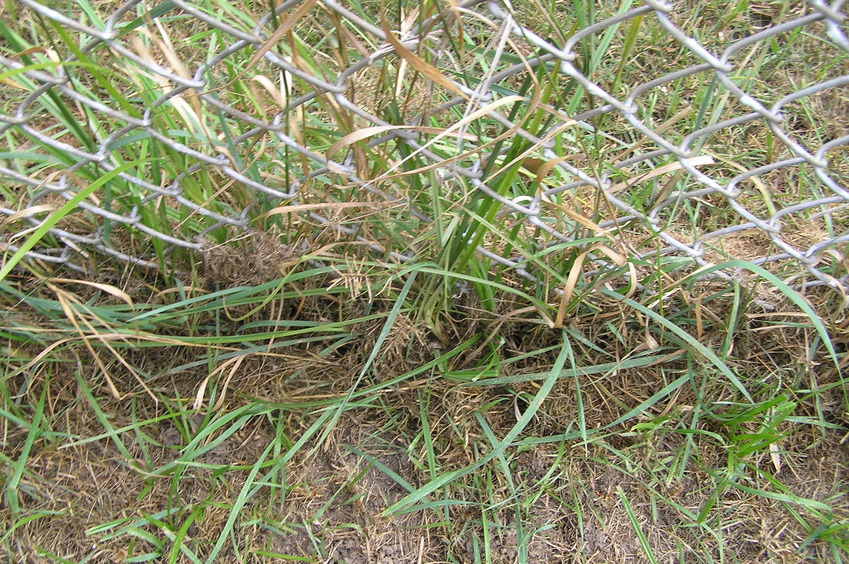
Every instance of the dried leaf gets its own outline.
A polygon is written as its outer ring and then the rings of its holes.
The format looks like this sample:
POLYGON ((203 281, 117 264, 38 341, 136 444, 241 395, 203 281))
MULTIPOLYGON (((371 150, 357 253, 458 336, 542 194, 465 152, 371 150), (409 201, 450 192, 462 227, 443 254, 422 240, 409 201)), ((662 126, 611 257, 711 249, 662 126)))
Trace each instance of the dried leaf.
POLYGON ((779 449, 777 444, 773 442, 769 444, 770 457, 777 474, 780 473, 782 465, 779 453, 779 449))

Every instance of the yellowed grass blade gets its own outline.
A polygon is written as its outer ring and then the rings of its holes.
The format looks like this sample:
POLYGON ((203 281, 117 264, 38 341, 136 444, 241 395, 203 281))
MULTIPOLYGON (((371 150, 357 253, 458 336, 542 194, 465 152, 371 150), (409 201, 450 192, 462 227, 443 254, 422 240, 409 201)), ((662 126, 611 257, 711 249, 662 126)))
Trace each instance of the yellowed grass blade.
POLYGON ((528 99, 518 95, 511 95, 491 103, 468 115, 448 128, 411 154, 393 165, 390 169, 374 181, 398 178, 428 171, 436 168, 440 168, 462 159, 467 158, 482 151, 501 140, 509 137, 522 126, 523 122, 518 123, 508 130, 485 144, 465 153, 446 159, 442 161, 413 170, 395 174, 389 174, 404 162, 408 160, 446 136, 452 135, 466 125, 504 105, 528 99))
MULTIPOLYGON (((48 281, 47 286, 56 296, 66 316, 79 334, 84 344, 102 372, 112 395, 117 399, 122 399, 122 396, 115 385, 108 371, 90 341, 94 339, 98 341, 112 354, 114 358, 128 370, 151 398, 158 404, 159 400, 133 368, 118 352, 109 342, 115 338, 107 338, 71 305, 75 304, 81 309, 89 314, 93 320, 97 318, 82 301, 73 294, 62 289, 48 281), (86 326, 88 334, 80 325, 86 326)), ((118 340, 129 341, 125 335, 121 335, 118 340)))
MULTIPOLYGON (((576 126, 577 122, 569 119, 550 131, 536 143, 528 148, 509 162, 502 164, 500 168, 510 168, 518 162, 524 163, 533 154, 548 141, 554 138, 560 133, 565 130, 576 126)), ((556 112, 550 111, 544 106, 537 103, 539 93, 535 92, 534 102, 532 104, 533 107, 528 110, 527 115, 530 115, 534 108, 539 107, 561 118, 556 112)), ((551 164, 551 168, 559 162, 573 158, 581 158, 585 156, 581 154, 574 154, 562 158, 562 160, 556 160, 551 164)), ((484 183, 488 183, 501 172, 496 169, 489 177, 483 180, 484 183)), ((546 173, 550 172, 550 167, 546 173)))
POLYGON ((85 285, 98 289, 126 302, 135 311, 135 306, 130 295, 114 286, 106 284, 93 282, 80 279, 50 278, 50 281, 54 283, 61 283, 85 285))
POLYGON ((561 328, 566 315, 566 311, 568 306, 571 302, 578 279, 583 269, 583 265, 589 250, 579 254, 576 258, 571 268, 561 296, 561 300, 555 320, 554 328, 561 328))
POLYGON ((307 0, 287 18, 280 25, 257 51, 251 59, 245 70, 246 71, 254 67, 291 29, 313 6, 317 0, 307 0))
MULTIPOLYGON (((54 292, 64 313, 80 335, 82 337, 85 333, 81 327, 79 322, 83 321, 71 305, 72 299, 69 294, 62 290, 47 284, 54 292)), ((112 396, 117 399, 122 399, 121 395, 111 378, 109 372, 97 353, 87 339, 83 339, 84 344, 102 373, 112 396)), ((90 330, 94 329, 86 323, 90 330)))
MULTIPOLYGON (((596 244, 579 254, 576 258, 571 268, 561 296, 561 301, 555 321, 555 328, 559 328, 563 326, 568 306, 571 303, 577 283, 581 275, 586 258, 591 252, 600 252, 620 267, 626 263, 626 258, 622 255, 611 249, 605 245, 596 244)), ((634 277, 635 272, 632 272, 632 279, 636 278, 634 277)))
POLYGON ((284 97, 282 89, 276 87, 270 79, 263 75, 257 75, 251 78, 262 85, 274 99, 276 104, 281 108, 286 107, 286 101, 284 101, 284 97))
MULTIPOLYGON (((376 126, 363 128, 348 134, 335 143, 327 150, 326 155, 328 160, 341 149, 352 144, 376 135, 390 131, 401 130, 416 131, 420 132, 440 135, 447 132, 440 128, 423 126, 389 125, 387 126, 376 126)), ((462 135, 463 139, 471 141, 477 141, 478 137, 472 134, 466 133, 462 135)), ((455 131, 449 131, 449 135, 459 136, 459 132, 455 131)))
MULTIPOLYGON (((689 116, 693 111, 691 107, 687 107, 655 129, 655 133, 659 135, 671 128, 676 123, 689 116)), ((644 137, 643 139, 632 145, 623 151, 610 158, 609 161, 614 163, 623 159, 627 155, 635 154, 636 149, 649 142, 649 137, 644 137)))
POLYGON ((401 58, 406 61, 416 70, 434 83, 439 85, 447 90, 468 100, 468 96, 464 93, 450 80, 438 70, 423 59, 405 47, 392 33, 384 21, 383 25, 387 40, 401 58))
MULTIPOLYGON (((626 181, 620 182, 610 187, 607 192, 614 193, 633 186, 651 179, 683 168, 683 165, 677 161, 666 165, 662 166, 645 174, 637 176, 626 181)), ((714 159, 709 156, 700 156, 684 160, 690 165, 695 167, 710 164, 714 164, 714 159)))
POLYGON ((42 204, 40 205, 32 206, 16 212, 3 219, 0 223, 0 227, 4 227, 20 219, 27 218, 40 213, 51 212, 56 210, 58 207, 50 204, 42 204))
POLYGON ((769 444, 770 457, 777 474, 781 472, 782 466, 780 454, 780 450, 778 446, 775 442, 769 444))
POLYGON ((194 410, 199 411, 202 407, 206 389, 211 378, 224 371, 229 365, 230 371, 226 377, 218 398, 212 409, 216 411, 223 403, 224 397, 230 381, 241 365, 245 357, 239 356, 225 361, 211 372, 201 383, 198 388, 193 406, 194 410))
POLYGON ((356 208, 383 208, 399 206, 404 204, 389 202, 382 203, 362 202, 339 202, 335 203, 301 204, 275 207, 262 215, 265 217, 305 211, 356 208))

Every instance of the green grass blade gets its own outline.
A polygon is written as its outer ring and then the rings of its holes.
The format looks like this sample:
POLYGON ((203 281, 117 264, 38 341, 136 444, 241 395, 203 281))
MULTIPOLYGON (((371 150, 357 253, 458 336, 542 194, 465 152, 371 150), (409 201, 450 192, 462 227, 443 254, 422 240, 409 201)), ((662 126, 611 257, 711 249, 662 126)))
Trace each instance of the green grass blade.
POLYGON ((274 443, 272 441, 260 455, 247 477, 236 499, 233 504, 226 522, 220 534, 216 543, 207 558, 206 563, 213 564, 216 560, 228 539, 234 532, 235 525, 241 514, 242 509, 251 496, 249 495, 256 482, 256 477, 263 466, 263 462, 274 447, 274 443))
POLYGON ((642 528, 633 511, 630 502, 621 487, 617 487, 617 492, 642 548, 647 559, 650 564, 658 564, 658 561, 654 554, 642 528))
POLYGON ((670 331, 681 340, 682 344, 689 347, 711 362, 740 392, 748 401, 753 402, 751 395, 734 372, 707 347, 680 327, 657 312, 629 298, 624 298, 616 292, 606 289, 600 289, 604 294, 612 298, 616 299, 642 313, 670 331))
POLYGON ((36 440, 38 439, 41 433, 41 425, 44 414, 44 410, 48 387, 46 381, 38 402, 34 407, 33 420, 29 423, 29 427, 25 441, 17 462, 11 475, 8 479, 5 488, 4 497, 13 514, 17 515, 20 510, 18 495, 18 487, 26 469, 28 459, 36 440))
POLYGON ((476 470, 495 458, 511 445, 532 420, 553 387, 560 378, 564 366, 568 357, 568 349, 565 342, 569 337, 565 332, 561 332, 564 343, 551 371, 519 420, 499 444, 499 445, 473 464, 465 468, 447 473, 428 483, 391 506, 382 513, 386 516, 390 516, 419 502, 432 493, 455 480, 476 470))
POLYGON ((101 187, 112 181, 121 173, 139 164, 138 162, 129 162, 115 168, 102 176, 80 191, 42 222, 35 231, 5 263, 0 272, 0 280, 1 282, 35 245, 62 219, 77 208, 78 204, 101 187))
POLYGON ((841 372, 840 362, 828 331, 820 318, 803 297, 775 275, 756 264, 740 260, 734 260, 701 270, 691 276, 687 282, 690 287, 695 283, 696 276, 701 277, 718 270, 735 269, 741 269, 748 270, 756 274, 777 288, 781 293, 795 304, 807 315, 827 350, 837 370, 841 372))

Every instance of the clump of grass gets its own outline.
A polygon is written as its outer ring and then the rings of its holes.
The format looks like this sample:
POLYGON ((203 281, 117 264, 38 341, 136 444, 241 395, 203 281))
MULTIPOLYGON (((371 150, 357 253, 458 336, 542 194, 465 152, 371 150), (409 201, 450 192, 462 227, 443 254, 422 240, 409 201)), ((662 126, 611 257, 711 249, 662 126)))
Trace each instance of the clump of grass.
MULTIPOLYGON (((503 19, 510 16, 556 45, 576 42, 573 67, 619 98, 690 56, 648 13, 585 35, 582 30, 615 14, 612 8, 576 0, 565 14, 555 2, 532 2, 513 13, 472 15, 430 1, 414 6, 353 3, 348 14, 310 1, 276 13, 215 0, 186 7, 137 5, 112 23, 99 7, 83 1, 66 15, 93 30, 116 29, 120 57, 80 30, 14 6, 16 26, 0 21, 4 55, 17 63, 3 77, 3 113, 12 112, 48 73, 70 73, 73 90, 53 87, 30 103, 41 115, 26 128, 8 127, 4 195, 11 252, 0 274, 2 435, 4 442, 0 543, 9 557, 77 561, 93 556, 111 561, 299 561, 440 562, 817 560, 846 559, 845 440, 849 402, 843 377, 845 328, 826 308, 834 296, 815 289, 801 294, 774 272, 739 259, 692 273, 692 259, 669 254, 670 238, 693 241, 734 221, 734 206, 696 191, 702 186, 668 155, 643 158, 657 147, 617 113, 592 113, 606 102, 570 76, 527 35, 509 34, 503 19), (96 245, 159 269, 125 269, 87 254, 100 274, 69 274, 46 263, 66 259, 54 252, 89 228, 101 229, 96 245), (392 46, 350 76, 333 96, 320 89, 384 44, 392 46), (263 43, 234 43, 234 33, 265 34, 263 43), (661 221, 649 226, 634 219, 654 212, 661 221), (107 103, 122 115, 100 112, 92 101, 107 103), (127 117, 150 125, 120 130, 127 117), (22 259, 31 250, 42 252, 42 262, 22 259), (737 278, 708 278, 719 272, 737 272, 737 278)), ((638 96, 639 117, 673 142, 744 111, 718 89, 711 73, 693 73, 638 96)), ((716 5, 674 14, 706 43, 741 30, 756 11, 741 4, 715 19, 716 5)), ((768 140, 737 161, 719 134, 693 140, 718 166, 711 172, 722 182, 783 149, 768 140)), ((749 85, 762 75, 790 81, 780 62, 794 47, 776 41, 748 52, 739 83, 749 85)), ((754 213, 774 213, 794 199, 770 186, 766 173, 738 203, 754 213)), ((829 235, 841 232, 835 214, 819 215, 829 235)))

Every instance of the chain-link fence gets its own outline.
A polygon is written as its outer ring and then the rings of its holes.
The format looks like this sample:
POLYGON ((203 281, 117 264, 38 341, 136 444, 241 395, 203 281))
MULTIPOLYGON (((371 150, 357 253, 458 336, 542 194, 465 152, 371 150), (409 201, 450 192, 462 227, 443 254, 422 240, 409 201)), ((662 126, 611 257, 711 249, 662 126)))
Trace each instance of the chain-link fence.
POLYGON ((277 226, 283 245, 310 239, 292 218, 403 261, 417 255, 422 231, 434 228, 434 220, 498 265, 538 279, 541 273, 527 266, 547 252, 582 240, 594 245, 584 275, 617 263, 617 257, 650 257, 653 264, 709 265, 734 257, 772 265, 794 281, 846 286, 847 203, 847 95, 849 55, 844 2, 621 2, 434 2, 408 5, 324 0, 248 3, 185 1, 102 3, 21 0, 6 3, 0 47, 0 182, 3 186, 3 245, 7 256, 38 235, 28 258, 89 270, 101 252, 128 262, 156 267, 181 250, 199 251, 237 237, 240 230, 277 226), (73 208, 43 236, 35 230, 65 204, 73 208), (487 236, 473 238, 474 225, 489 225, 487 236), (527 240, 522 250, 506 242, 527 240))

